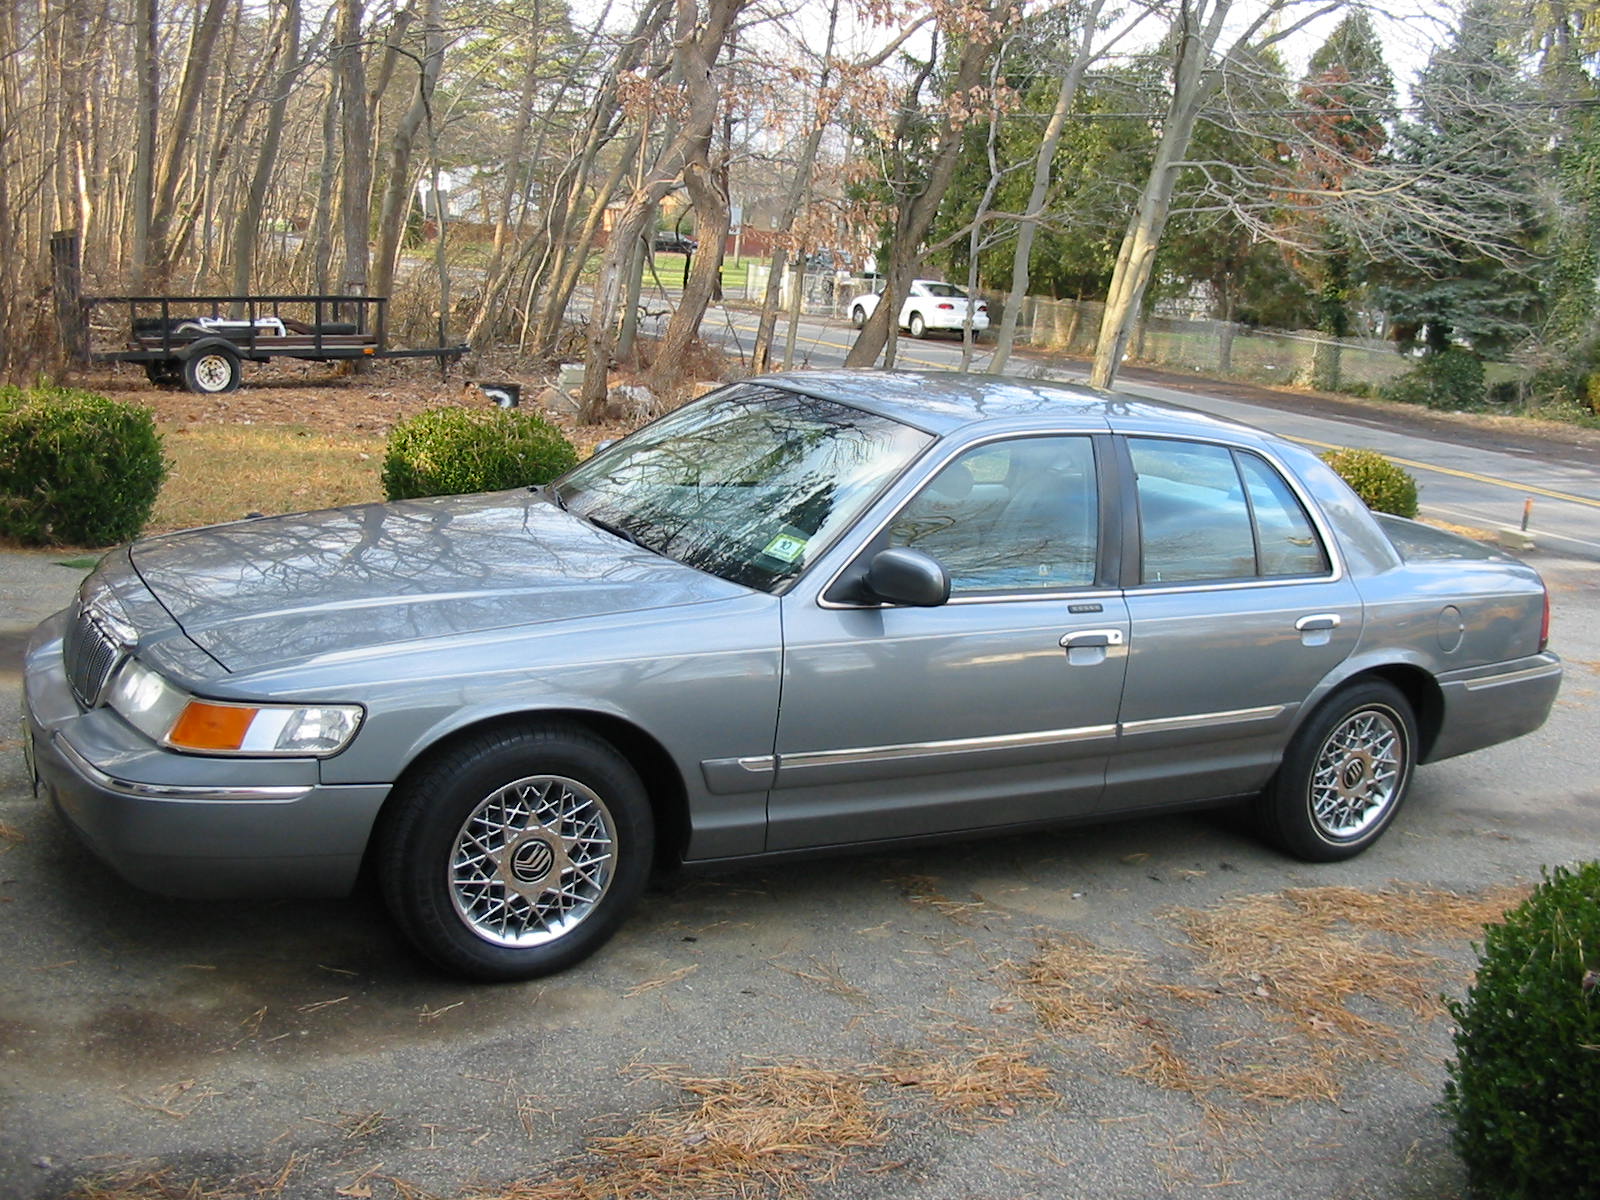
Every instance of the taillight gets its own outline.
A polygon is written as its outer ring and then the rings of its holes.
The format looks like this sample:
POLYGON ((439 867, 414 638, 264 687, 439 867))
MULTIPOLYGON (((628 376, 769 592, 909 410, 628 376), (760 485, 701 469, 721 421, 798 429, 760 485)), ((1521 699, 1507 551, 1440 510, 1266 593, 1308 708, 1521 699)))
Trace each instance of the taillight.
POLYGON ((954 305, 950 303, 941 303, 937 306, 939 310, 953 311, 954 305))
POLYGON ((1551 608, 1549 591, 1546 585, 1543 596, 1543 608, 1538 646, 1539 652, 1543 652, 1548 648, 1551 614, 1551 608))

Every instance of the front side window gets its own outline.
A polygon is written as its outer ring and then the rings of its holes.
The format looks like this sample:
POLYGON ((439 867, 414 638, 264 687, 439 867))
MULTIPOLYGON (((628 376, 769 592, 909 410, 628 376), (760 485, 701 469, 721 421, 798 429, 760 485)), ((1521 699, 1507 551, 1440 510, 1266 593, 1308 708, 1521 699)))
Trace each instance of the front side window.
POLYGON ((1326 574, 1329 560, 1306 511, 1292 490, 1270 465, 1256 455, 1213 444, 1140 438, 1129 440, 1130 455, 1135 472, 1142 553, 1141 582, 1150 584, 1326 574))
POLYGON ((895 421, 832 401, 758 385, 741 385, 684 407, 591 458, 557 481, 554 495, 572 512, 658 553, 745 586, 771 591, 783 586, 814 560, 933 439, 928 434, 895 421))
POLYGON ((1083 589, 1094 585, 1098 550, 1098 495, 1091 439, 1081 436, 1019 438, 975 447, 945 465, 902 510, 890 529, 890 545, 917 548, 944 564, 951 577, 953 594, 1083 589))

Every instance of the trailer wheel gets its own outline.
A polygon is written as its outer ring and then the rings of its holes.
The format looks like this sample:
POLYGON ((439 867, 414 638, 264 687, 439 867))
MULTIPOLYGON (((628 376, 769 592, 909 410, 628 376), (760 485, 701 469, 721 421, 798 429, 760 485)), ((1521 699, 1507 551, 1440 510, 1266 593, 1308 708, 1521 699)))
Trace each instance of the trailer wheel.
POLYGON ((204 394, 217 394, 231 392, 238 388, 241 377, 241 365, 237 354, 224 348, 215 347, 196 354, 185 361, 183 369, 184 381, 189 391, 204 394))

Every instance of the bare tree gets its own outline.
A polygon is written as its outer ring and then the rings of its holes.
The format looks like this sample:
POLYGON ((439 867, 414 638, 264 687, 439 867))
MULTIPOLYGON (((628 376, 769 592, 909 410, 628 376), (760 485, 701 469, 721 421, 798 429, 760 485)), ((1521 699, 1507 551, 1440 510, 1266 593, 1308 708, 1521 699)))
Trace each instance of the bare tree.
MULTIPOLYGON (((1017 19, 1017 10, 1006 0, 994 0, 974 7, 940 10, 940 27, 952 35, 954 65, 946 80, 931 155, 914 191, 900 202, 895 213, 888 268, 882 297, 845 358, 846 367, 869 366, 883 353, 904 297, 923 257, 922 245, 953 178, 961 150, 962 133, 968 121, 981 112, 972 99, 981 94, 988 63, 1004 31, 1017 19)), ((910 168, 906 145, 921 86, 932 73, 936 61, 931 53, 905 92, 905 104, 894 142, 898 148, 895 175, 904 179, 910 168)))
POLYGON ((599 420, 607 395, 607 378, 615 347, 615 320, 624 285, 624 262, 661 200, 677 186, 687 166, 702 155, 716 121, 718 92, 711 73, 737 17, 749 0, 707 0, 703 11, 695 0, 675 0, 673 42, 674 73, 680 88, 681 117, 646 172, 621 205, 603 257, 591 312, 580 413, 585 421, 599 420))

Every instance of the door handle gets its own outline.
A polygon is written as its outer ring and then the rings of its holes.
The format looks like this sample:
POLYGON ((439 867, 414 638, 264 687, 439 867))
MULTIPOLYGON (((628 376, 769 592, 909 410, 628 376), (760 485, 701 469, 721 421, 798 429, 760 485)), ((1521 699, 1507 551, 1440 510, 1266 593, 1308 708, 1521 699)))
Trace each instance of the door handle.
POLYGON ((1329 631, 1338 628, 1341 623, 1341 617, 1336 613, 1317 613, 1303 616, 1296 621, 1295 627, 1298 632, 1329 631))
POLYGON ((1121 629, 1100 629, 1079 631, 1066 634, 1061 637, 1059 644, 1065 649, 1095 647, 1105 648, 1121 646, 1125 643, 1125 635, 1121 629))

